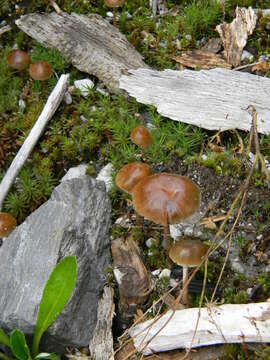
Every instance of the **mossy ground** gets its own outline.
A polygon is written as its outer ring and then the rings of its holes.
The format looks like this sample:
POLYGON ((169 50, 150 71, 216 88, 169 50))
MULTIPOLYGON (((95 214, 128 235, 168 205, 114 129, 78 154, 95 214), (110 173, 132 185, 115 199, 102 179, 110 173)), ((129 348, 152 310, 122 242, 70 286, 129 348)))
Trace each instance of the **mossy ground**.
MULTIPOLYGON (((248 164, 243 152, 239 154, 239 135, 246 147, 249 135, 243 132, 236 133, 226 132, 221 136, 222 153, 216 153, 208 146, 215 133, 160 117, 154 108, 142 105, 122 95, 104 95, 92 89, 86 99, 77 92, 72 95, 72 105, 61 105, 31 155, 6 199, 3 210, 10 212, 21 222, 35 209, 48 199, 53 189, 68 169, 83 162, 89 164, 88 172, 94 176, 104 164, 112 161, 116 172, 122 165, 141 158, 141 151, 129 141, 129 133, 136 125, 150 123, 152 127, 153 145, 146 153, 145 158, 155 171, 175 172, 199 180, 205 202, 210 201, 219 192, 218 206, 210 211, 209 216, 218 214, 227 210, 247 174, 248 164)), ((88 76, 73 68, 57 51, 44 48, 16 28, 13 21, 21 13, 51 10, 45 0, 4 1, 0 2, 0 20, 5 20, 12 25, 12 31, 0 36, 0 175, 1 179, 30 130, 46 101, 46 94, 39 83, 30 79, 27 72, 16 72, 6 66, 6 56, 14 44, 24 50, 31 52, 32 61, 41 60, 49 61, 54 70, 54 75, 48 82, 48 92, 52 90, 60 73, 70 73, 71 81, 88 76), (20 98, 24 100, 26 108, 20 109, 18 103, 20 98)), ((176 68, 174 58, 180 49, 198 48, 200 39, 216 36, 215 27, 224 17, 229 22, 233 19, 235 6, 253 6, 270 9, 270 1, 226 0, 225 13, 216 0, 190 1, 168 1, 169 15, 152 19, 147 0, 127 0, 119 12, 119 28, 144 57, 147 64, 157 69, 176 68)), ((250 221, 254 226, 254 239, 260 234, 262 240, 253 240, 257 251, 269 252, 270 216, 270 196, 261 174, 255 172, 240 222, 244 226, 250 221)), ((258 285, 260 289, 255 300, 260 301, 270 297, 270 285, 268 275, 262 271, 258 279, 247 279, 227 266, 219 292, 219 301, 236 303, 247 302, 246 288, 258 285)), ((146 222, 144 231, 136 230, 133 235, 141 243, 149 269, 166 267, 166 256, 157 246, 153 246, 150 257, 143 241, 151 236, 162 242, 162 233, 146 222)), ((248 47, 254 51, 255 61, 260 55, 270 53, 270 20, 261 18, 257 29, 248 41, 248 47)), ((106 17, 103 0, 83 1, 62 0, 57 2, 63 11, 87 14, 92 11, 106 17)), ((128 211, 132 214, 133 210, 128 205, 128 196, 114 187, 111 193, 114 220, 128 211)), ((242 260, 247 261, 255 255, 250 251, 251 240, 239 235, 235 240, 240 247, 242 260)), ((224 253, 220 253, 209 265, 208 275, 211 282, 215 282, 224 260, 224 253)), ((260 136, 261 151, 270 162, 270 135, 260 136)), ((228 359, 244 359, 246 349, 236 346, 230 346, 228 359)), ((270 359, 268 348, 258 349, 248 351, 259 359, 270 359)), ((112 232, 114 237, 125 234, 126 230, 115 225, 112 232)), ((269 258, 257 261, 262 268, 269 264, 269 258)), ((205 236, 213 237, 214 231, 205 230, 205 236)), ((198 279, 202 278, 204 271, 199 271, 198 279)), ((198 297, 194 296, 194 305, 198 303, 198 297)))

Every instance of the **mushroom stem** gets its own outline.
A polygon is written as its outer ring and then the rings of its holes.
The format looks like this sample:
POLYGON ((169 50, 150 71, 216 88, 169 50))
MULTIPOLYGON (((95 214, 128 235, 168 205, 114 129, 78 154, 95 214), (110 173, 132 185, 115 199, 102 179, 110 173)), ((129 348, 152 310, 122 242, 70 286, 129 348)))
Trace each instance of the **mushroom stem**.
POLYGON ((116 27, 117 26, 116 21, 117 8, 114 6, 113 9, 113 25, 116 27))
POLYGON ((136 225, 141 228, 142 226, 143 228, 143 217, 141 216, 137 213, 136 214, 136 225))
POLYGON ((188 281, 188 266, 183 266, 183 282, 182 286, 183 288, 182 292, 183 290, 182 301, 185 304, 189 303, 188 302, 188 286, 186 286, 186 285, 188 281))
POLYGON ((167 222, 167 223, 164 227, 164 237, 166 244, 166 248, 168 254, 172 243, 172 242, 170 234, 169 222, 167 222))

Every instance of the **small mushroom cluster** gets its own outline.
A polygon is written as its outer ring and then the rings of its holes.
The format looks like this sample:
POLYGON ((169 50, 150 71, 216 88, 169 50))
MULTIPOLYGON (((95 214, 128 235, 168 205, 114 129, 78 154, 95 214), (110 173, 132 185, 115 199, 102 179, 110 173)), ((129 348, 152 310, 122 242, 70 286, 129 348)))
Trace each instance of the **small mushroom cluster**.
MULTIPOLYGON (((124 191, 132 195, 133 204, 137 214, 155 223, 163 226, 165 235, 167 252, 170 259, 178 265, 183 266, 183 285, 184 289, 182 302, 187 303, 187 294, 188 268, 200 265, 208 251, 208 246, 202 243, 198 240, 190 239, 183 239, 172 244, 169 228, 169 224, 176 224, 188 219, 197 213, 200 207, 200 189, 192 180, 186 177, 175 174, 163 173, 152 174, 150 167, 146 164, 141 162, 135 162, 126 165, 120 169, 116 177, 116 185, 124 191)), ((152 136, 146 128, 139 126, 131 131, 131 140, 143 150, 152 145, 152 136)))
POLYGON ((30 77, 36 80, 40 81, 44 81, 50 78, 52 74, 52 70, 50 65, 48 62, 42 61, 41 60, 34 63, 30 64, 30 58, 29 54, 23 51, 18 49, 13 49, 15 50, 10 51, 7 57, 7 62, 8 66, 14 69, 19 71, 23 71, 27 69, 29 65, 29 71, 30 77))

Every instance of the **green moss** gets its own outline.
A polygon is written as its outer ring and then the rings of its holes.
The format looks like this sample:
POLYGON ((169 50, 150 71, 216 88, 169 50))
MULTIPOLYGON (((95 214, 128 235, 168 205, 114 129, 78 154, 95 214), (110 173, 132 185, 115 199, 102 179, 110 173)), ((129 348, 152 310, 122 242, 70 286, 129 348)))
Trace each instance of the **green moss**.
POLYGON ((233 155, 230 151, 226 151, 222 153, 209 152, 211 153, 206 153, 206 158, 202 158, 202 157, 197 155, 192 158, 189 158, 187 162, 188 163, 195 161, 201 165, 214 169, 217 175, 230 175, 234 176, 238 175, 239 176, 242 172, 243 162, 241 156, 234 154, 233 155))
POLYGON ((189 4, 185 7, 181 19, 181 26, 182 30, 185 34, 189 34, 195 39, 199 39, 205 36, 213 36, 215 33, 215 27, 221 22, 222 18, 222 12, 221 7, 218 1, 214 0, 208 0, 198 1, 196 0, 189 4))

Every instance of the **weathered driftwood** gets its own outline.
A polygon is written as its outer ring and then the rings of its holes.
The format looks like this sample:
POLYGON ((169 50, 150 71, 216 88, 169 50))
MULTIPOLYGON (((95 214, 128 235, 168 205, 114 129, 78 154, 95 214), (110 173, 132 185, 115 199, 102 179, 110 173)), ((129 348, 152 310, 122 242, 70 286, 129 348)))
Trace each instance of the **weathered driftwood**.
POLYGON ((93 337, 89 346, 90 353, 94 360, 113 360, 114 358, 113 342, 112 329, 112 321, 114 313, 114 304, 113 297, 114 293, 112 288, 109 286, 105 286, 104 289, 103 295, 99 302, 98 306, 97 319, 97 324, 94 333, 93 337))
POLYGON ((61 76, 52 92, 49 97, 40 115, 23 144, 19 151, 13 160, 0 185, 0 210, 1 210, 3 202, 8 192, 20 170, 29 156, 37 142, 39 138, 43 132, 47 124, 54 114, 62 100, 65 93, 68 87, 69 77, 70 75, 66 74, 61 76))
MULTIPOLYGON (((192 349, 187 357, 185 357, 187 351, 183 350, 179 350, 173 351, 154 354, 147 356, 140 356, 140 360, 185 360, 183 359, 190 360, 217 360, 226 354, 224 346, 216 346, 212 347, 209 347, 196 349, 192 349)), ((138 357, 132 341, 129 341, 120 351, 116 353, 115 360, 138 360, 138 357), (135 355, 130 355, 132 353, 135 355)))
POLYGON ((197 71, 186 70, 182 71, 165 70, 161 72, 147 69, 130 70, 130 76, 122 76, 120 80, 120 88, 125 90, 138 101, 144 104, 151 104, 155 106, 159 113, 174 120, 180 121, 208 129, 213 130, 236 128, 243 130, 249 130, 251 125, 251 118, 246 109, 251 104, 255 106, 258 113, 258 131, 261 133, 270 133, 270 104, 269 100, 270 90, 270 79, 250 74, 223 69, 217 69, 197 71))
POLYGON ((250 6, 248 9, 244 8, 240 8, 236 7, 236 18, 230 24, 226 23, 223 23, 217 26, 216 29, 218 31, 223 42, 225 57, 228 63, 236 67, 240 65, 241 61, 241 56, 244 48, 247 42, 248 35, 252 34, 256 26, 257 16, 254 10, 250 6))
POLYGON ((203 50, 195 50, 193 51, 185 52, 178 56, 174 58, 176 62, 177 62, 185 66, 185 67, 194 68, 194 69, 198 67, 202 69, 209 69, 219 67, 230 69, 231 65, 226 62, 222 57, 220 54, 215 54, 212 52, 207 51, 203 50))
POLYGON ((141 67, 146 67, 141 56, 133 47, 119 30, 110 24, 100 16, 95 14, 90 14, 89 16, 72 13, 71 15, 63 12, 58 14, 54 12, 49 14, 40 14, 36 13, 23 16, 15 22, 19 28, 42 44, 44 46, 58 49, 62 55, 81 71, 94 75, 105 83, 108 89, 115 92, 119 91, 119 80, 121 75, 131 69, 135 69, 141 67))
POLYGON ((148 355, 152 353, 162 352, 182 348, 188 349, 208 345, 231 343, 260 342, 258 343, 270 342, 270 302, 257 303, 233 305, 211 306, 201 309, 200 317, 196 333, 194 334, 198 317, 199 308, 193 308, 176 311, 172 317, 172 309, 155 322, 151 320, 145 322, 137 325, 132 329, 129 332, 133 339, 136 349, 143 352, 143 354, 148 355))
POLYGON ((146 268, 141 258, 139 248, 131 236, 126 239, 120 238, 113 241, 111 246, 112 252, 114 270, 114 274, 119 287, 120 297, 120 306, 138 305, 144 303, 148 297, 151 284, 151 280, 146 268))

